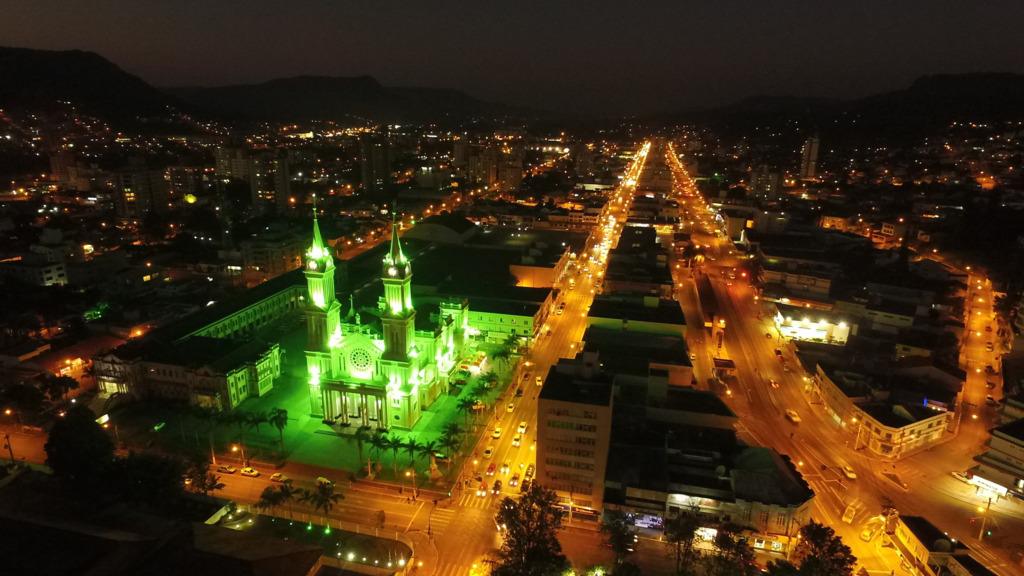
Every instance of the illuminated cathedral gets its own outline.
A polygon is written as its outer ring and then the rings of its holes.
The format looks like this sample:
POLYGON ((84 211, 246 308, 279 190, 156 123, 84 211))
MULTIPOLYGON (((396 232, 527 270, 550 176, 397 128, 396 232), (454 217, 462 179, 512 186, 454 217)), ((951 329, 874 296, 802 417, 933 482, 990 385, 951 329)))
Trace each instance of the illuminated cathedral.
POLYGON ((328 423, 346 426, 410 429, 417 423, 423 413, 451 384, 465 349, 469 306, 464 300, 446 300, 418 317, 411 296, 412 268, 402 250, 397 222, 393 222, 390 246, 381 265, 384 292, 376 309, 357 309, 351 296, 343 318, 343 305, 337 300, 334 286, 335 266, 329 250, 325 246, 314 214, 313 243, 307 254, 304 271, 309 296, 306 314, 308 333, 306 353, 312 413, 328 423))

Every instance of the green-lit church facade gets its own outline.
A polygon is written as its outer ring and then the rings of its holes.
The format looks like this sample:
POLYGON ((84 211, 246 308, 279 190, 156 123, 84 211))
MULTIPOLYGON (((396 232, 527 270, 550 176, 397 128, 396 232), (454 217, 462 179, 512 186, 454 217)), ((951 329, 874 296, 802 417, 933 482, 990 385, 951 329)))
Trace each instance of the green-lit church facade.
POLYGON ((392 224, 391 243, 380 267, 384 293, 379 302, 379 323, 364 323, 351 298, 344 318, 334 287, 335 266, 314 218, 313 243, 307 254, 304 271, 309 295, 306 314, 308 335, 306 351, 311 412, 328 423, 346 426, 410 429, 418 422, 423 412, 442 394, 447 392, 466 348, 469 315, 467 302, 461 300, 442 301, 425 326, 421 318, 419 330, 411 293, 412 268, 402 250, 397 222, 392 224))

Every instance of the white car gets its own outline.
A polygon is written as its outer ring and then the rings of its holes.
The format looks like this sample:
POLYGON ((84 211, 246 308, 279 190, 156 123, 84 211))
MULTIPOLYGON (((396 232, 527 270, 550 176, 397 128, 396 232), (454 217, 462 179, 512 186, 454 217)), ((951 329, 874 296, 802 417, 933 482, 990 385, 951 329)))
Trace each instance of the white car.
POLYGON ((791 409, 787 409, 785 412, 785 417, 795 424, 799 423, 801 420, 799 416, 795 411, 791 409))
POLYGON ((849 479, 856 479, 857 475, 851 467, 847 465, 843 465, 841 468, 842 473, 849 479))
POLYGON ((249 477, 256 477, 260 476, 260 472, 252 467, 246 467, 241 470, 241 475, 249 477))

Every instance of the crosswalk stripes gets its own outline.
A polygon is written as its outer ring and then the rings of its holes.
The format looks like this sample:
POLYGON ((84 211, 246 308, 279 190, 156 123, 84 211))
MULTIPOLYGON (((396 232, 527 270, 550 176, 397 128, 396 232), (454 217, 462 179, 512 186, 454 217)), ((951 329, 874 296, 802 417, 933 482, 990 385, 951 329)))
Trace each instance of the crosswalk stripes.
POLYGON ((435 509, 430 515, 430 523, 435 531, 440 529, 449 525, 455 515, 455 510, 449 509, 435 509))
POLYGON ((478 496, 474 493, 469 494, 464 494, 460 499, 459 506, 465 508, 471 508, 484 509, 492 507, 494 496, 490 495, 482 497, 478 496))
POLYGON ((465 566, 453 564, 445 562, 440 562, 435 568, 433 572, 433 576, 463 576, 469 573, 470 569, 465 566))

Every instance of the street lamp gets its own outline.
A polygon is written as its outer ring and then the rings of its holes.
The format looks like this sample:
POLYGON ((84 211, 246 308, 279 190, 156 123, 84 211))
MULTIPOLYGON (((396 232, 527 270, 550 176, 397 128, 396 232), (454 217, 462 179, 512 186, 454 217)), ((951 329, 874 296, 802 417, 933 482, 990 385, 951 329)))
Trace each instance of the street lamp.
POLYGON ((243 468, 246 466, 246 460, 244 450, 244 445, 240 447, 239 445, 235 444, 232 447, 232 452, 240 452, 241 458, 240 462, 243 468))

